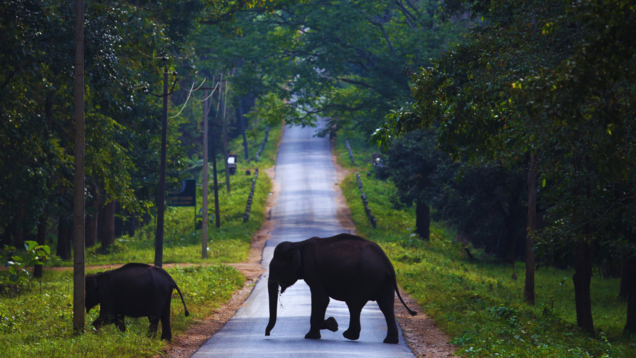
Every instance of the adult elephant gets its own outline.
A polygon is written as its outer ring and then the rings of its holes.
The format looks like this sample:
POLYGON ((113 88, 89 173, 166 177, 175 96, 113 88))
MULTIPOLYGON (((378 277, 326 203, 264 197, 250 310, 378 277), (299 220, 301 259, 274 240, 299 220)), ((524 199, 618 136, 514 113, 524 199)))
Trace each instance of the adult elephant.
POLYGON ((172 292, 175 288, 180 295, 185 311, 185 317, 189 314, 181 293, 176 283, 168 273, 161 268, 139 263, 129 263, 117 269, 86 276, 86 296, 85 300, 87 312, 100 303, 100 316, 91 324, 97 328, 109 323, 115 323, 121 331, 125 331, 125 316, 132 317, 148 317, 150 321, 150 334, 154 335, 157 331, 159 320, 162 324, 162 330, 161 339, 171 340, 172 336, 170 324, 170 312, 172 292))
POLYGON ((335 332, 339 329, 336 321, 332 316, 325 320, 325 314, 330 298, 346 302, 350 313, 350 322, 348 330, 343 333, 344 338, 357 341, 361 332, 360 315, 362 309, 368 301, 376 301, 387 322, 387 335, 383 343, 399 343, 397 326, 394 314, 394 291, 412 316, 417 314, 407 307, 398 291, 394 268, 383 250, 375 243, 358 236, 347 234, 341 234, 330 238, 313 238, 299 242, 282 242, 275 249, 270 265, 268 288, 270 318, 266 330, 268 337, 276 322, 278 300, 278 287, 281 286, 281 294, 299 279, 305 280, 311 291, 312 306, 309 331, 304 337, 308 339, 321 339, 320 329, 328 329, 335 332))

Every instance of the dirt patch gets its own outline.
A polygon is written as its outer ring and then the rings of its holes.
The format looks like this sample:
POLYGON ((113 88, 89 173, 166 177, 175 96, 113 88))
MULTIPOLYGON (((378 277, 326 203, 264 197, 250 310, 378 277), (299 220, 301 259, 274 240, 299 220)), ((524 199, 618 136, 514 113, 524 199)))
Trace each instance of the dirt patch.
POLYGON ((401 295, 408 307, 417 312, 416 317, 409 314, 396 295, 395 300, 395 311, 396 319, 402 330, 406 343, 412 351, 418 358, 425 357, 459 357, 454 354, 455 350, 454 346, 448 342, 448 338, 443 334, 439 328, 422 310, 417 301, 413 299, 405 292, 400 290, 401 295))
POLYGON ((162 357, 190 357, 210 338, 220 330, 224 325, 236 312, 250 295, 257 280, 264 271, 261 266, 263 250, 266 242, 271 236, 271 232, 274 227, 271 218, 271 210, 280 191, 280 187, 275 180, 275 171, 273 167, 263 171, 269 176, 273 183, 272 192, 266 203, 266 218, 258 232, 253 237, 247 262, 227 264, 239 270, 246 278, 244 287, 237 291, 228 302, 217 309, 212 311, 210 316, 196 322, 184 333, 174 338, 168 348, 162 352, 162 357))

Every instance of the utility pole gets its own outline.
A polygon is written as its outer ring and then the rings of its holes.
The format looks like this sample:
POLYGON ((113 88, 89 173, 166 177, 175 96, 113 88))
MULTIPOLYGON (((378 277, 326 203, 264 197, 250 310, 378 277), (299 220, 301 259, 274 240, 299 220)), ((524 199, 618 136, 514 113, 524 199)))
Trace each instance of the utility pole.
POLYGON ((221 226, 220 221, 220 215, 218 193, 218 183, 217 174, 216 155, 214 137, 212 132, 211 139, 212 137, 212 146, 211 144, 212 149, 213 177, 214 186, 215 208, 215 225, 218 229, 221 226))
POLYGON ((74 92, 75 98, 75 141, 74 164, 74 257, 73 284, 73 328, 78 333, 83 332, 85 324, 85 230, 85 222, 84 211, 85 207, 84 186, 85 169, 84 164, 85 145, 84 88, 84 0, 76 0, 75 7, 76 12, 75 21, 75 76, 74 92))
MULTIPOLYGON (((205 90, 204 94, 203 135, 203 147, 202 200, 202 251, 201 255, 202 259, 207 258, 208 222, 208 155, 209 149, 208 142, 209 134, 208 118, 212 103, 210 99, 217 87, 200 87, 195 90, 205 90), (209 94, 208 90, 213 90, 212 94, 208 95, 209 94)), ((220 227, 218 195, 218 190, 216 180, 216 163, 214 159, 213 165, 215 189, 215 216, 217 224, 217 227, 220 227)))
POLYGON ((228 160, 228 146, 226 126, 226 113, 227 97, 227 93, 230 85, 226 84, 225 89, 225 96, 221 93, 223 100, 223 110, 222 131, 222 135, 224 155, 225 166, 226 188, 229 195, 231 192, 230 178, 228 160))
POLYGON ((201 258, 203 259, 207 258, 208 221, 208 118, 210 107, 210 102, 208 96, 208 89, 206 89, 204 93, 205 102, 204 100, 203 129, 203 167, 202 190, 202 249, 201 258))
MULTIPOLYGON (((155 259, 154 264, 158 267, 162 266, 164 226, 165 194, 166 160, 167 142, 167 122, 168 98, 173 92, 178 79, 175 78, 172 88, 168 93, 168 58, 164 57, 162 61, 165 61, 163 76, 163 95, 151 94, 156 97, 161 97, 163 101, 162 130, 161 135, 160 162, 160 166, 159 189, 157 197, 157 224, 155 242, 155 259)), ((145 93, 149 90, 144 86, 143 89, 145 93)), ((173 75, 176 76, 177 72, 173 72, 173 75)))
MULTIPOLYGON (((213 168, 214 194, 215 198, 215 224, 217 228, 220 228, 220 215, 218 195, 218 183, 217 174, 215 142, 214 141, 214 133, 212 133, 212 146, 213 168)), ((216 120, 218 117, 221 102, 222 100, 223 77, 222 73, 220 77, 219 88, 219 101, 217 104, 217 110, 215 116, 216 120)))

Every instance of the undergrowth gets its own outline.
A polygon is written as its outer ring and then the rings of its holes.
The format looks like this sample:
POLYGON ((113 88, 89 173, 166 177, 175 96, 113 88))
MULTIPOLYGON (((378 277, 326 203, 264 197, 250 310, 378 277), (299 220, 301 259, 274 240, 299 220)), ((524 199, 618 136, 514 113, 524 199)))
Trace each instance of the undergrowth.
MULTIPOLYGON (((210 315, 212 311, 231 297, 234 291, 243 286, 244 277, 237 269, 217 264, 244 261, 247 257, 252 236, 260 227, 265 217, 265 203, 271 188, 271 182, 264 170, 274 165, 282 127, 271 128, 268 141, 258 163, 238 161, 237 175, 231 176, 231 195, 226 192, 222 162, 218 169, 221 228, 216 228, 212 220, 209 226, 208 259, 201 259, 201 229, 195 230, 194 207, 170 207, 166 209, 165 222, 163 263, 177 263, 175 267, 166 269, 179 285, 191 315, 185 318, 181 301, 175 290, 172 302, 171 324, 174 337, 185 331, 194 321, 210 315), (249 222, 244 224, 243 219, 254 171, 257 167, 261 169, 256 187, 249 222), (178 263, 198 263, 206 265, 179 267, 178 263), (245 169, 251 169, 251 176, 245 176, 245 169)), ((159 355, 167 344, 159 339, 160 332, 153 338, 147 336, 149 321, 145 318, 126 318, 127 332, 121 333, 112 324, 96 331, 90 325, 99 315, 99 306, 86 315, 87 333, 75 336, 72 331, 72 270, 45 269, 42 280, 32 279, 29 283, 0 284, 0 357, 151 357, 159 355)), ((98 245, 86 250, 87 274, 97 272, 100 268, 91 268, 92 265, 121 264, 132 262, 152 263, 154 259, 155 221, 137 229, 134 236, 122 236, 106 251, 98 245)), ((260 133, 249 145, 250 157, 254 157, 260 146, 264 133, 260 133)), ((55 256, 46 266, 72 266, 72 260, 62 261, 55 256)), ((210 213, 214 213, 213 183, 210 179, 209 202, 210 213)), ((201 188, 197 187, 197 214, 202 205, 201 188)), ((7 282, 8 270, 0 270, 0 282, 7 282)), ((241 148, 240 138, 232 142, 230 150, 241 148)), ((49 245, 55 247, 55 239, 49 245)))
POLYGON ((451 339, 462 357, 636 357, 636 335, 623 335, 627 303, 618 297, 619 280, 593 276, 591 291, 596 334, 591 336, 576 327, 576 313, 572 280, 573 270, 547 269, 541 268, 535 272, 536 304, 531 306, 524 303, 523 292, 525 264, 520 262, 513 266, 501 263, 474 249, 476 259, 471 261, 467 256, 462 245, 456 242, 454 230, 443 223, 431 223, 431 242, 425 242, 412 232, 415 221, 415 209, 396 210, 392 203, 396 190, 390 180, 382 181, 365 174, 373 171, 370 154, 377 150, 355 137, 350 140, 357 164, 351 166, 343 138, 337 138, 335 149, 340 164, 346 168, 360 171, 365 192, 369 200, 369 206, 377 220, 377 230, 372 227, 366 216, 354 174, 348 176, 341 185, 359 235, 379 243, 394 264, 400 285, 416 299, 423 309, 451 339))

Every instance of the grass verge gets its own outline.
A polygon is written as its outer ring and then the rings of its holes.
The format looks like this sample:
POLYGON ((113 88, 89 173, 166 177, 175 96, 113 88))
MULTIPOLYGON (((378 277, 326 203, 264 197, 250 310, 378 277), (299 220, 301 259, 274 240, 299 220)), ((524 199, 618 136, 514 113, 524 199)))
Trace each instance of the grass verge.
MULTIPOLYGON (((194 208, 168 208, 165 216, 164 263, 199 263, 203 265, 167 269, 181 289, 191 315, 186 318, 183 314, 183 307, 178 295, 173 296, 171 317, 173 336, 185 331, 196 320, 210 315, 211 310, 226 302, 236 290, 242 287, 245 279, 236 269, 218 263, 246 261, 252 236, 260 228, 265 217, 265 204, 272 185, 268 176, 262 170, 257 181, 249 222, 243 225, 243 216, 253 177, 244 175, 246 169, 260 168, 264 169, 274 165, 282 127, 271 130, 259 163, 239 161, 236 175, 231 176, 231 196, 226 190, 222 163, 218 171, 221 229, 210 224, 207 259, 201 259, 201 230, 194 230, 194 208)), ((149 323, 146 318, 126 318, 127 332, 121 333, 112 324, 96 331, 89 325, 98 317, 98 309, 91 310, 86 316, 87 334, 74 336, 72 332, 72 271, 44 270, 44 277, 40 282, 33 280, 30 285, 0 285, 0 356, 15 357, 151 357, 160 354, 167 344, 157 338, 147 337, 149 323)), ((106 254, 101 253, 99 245, 86 251, 87 274, 98 271, 90 265, 121 264, 132 262, 152 263, 154 259, 154 246, 155 224, 151 222, 131 236, 121 236, 106 254)), ((260 134, 249 147, 250 156, 254 157, 260 146, 264 133, 260 134)), ((54 259, 46 266, 72 266, 72 261, 54 259)), ((197 211, 202 205, 201 188, 197 188, 197 211)), ((7 282, 8 270, 0 271, 0 282, 7 282)), ((214 209, 214 197, 210 189, 209 207, 214 209)), ((231 148, 240 146, 240 138, 233 142, 231 148)))
POLYGON ((618 298, 619 280, 593 277, 591 290, 596 336, 590 336, 576 327, 576 314, 571 270, 541 269, 535 273, 536 306, 524 304, 523 292, 525 265, 518 262, 514 267, 500 263, 477 251, 477 260, 470 261, 455 238, 454 230, 441 223, 432 223, 430 243, 420 240, 412 231, 415 221, 414 209, 396 210, 392 203, 396 190, 391 181, 381 181, 365 174, 372 171, 371 154, 376 151, 361 138, 349 138, 357 165, 351 165, 343 137, 336 140, 335 150, 339 164, 346 168, 360 171, 370 208, 377 219, 377 230, 372 227, 365 214, 354 173, 340 184, 359 234, 380 244, 394 264, 400 285, 412 295, 458 348, 458 355, 469 357, 636 357, 636 335, 626 335, 622 332, 626 317, 626 302, 618 298))
MULTIPOLYGON (((147 336, 149 321, 145 318, 126 318, 127 332, 119 332, 114 325, 108 325, 97 331, 90 325, 98 316, 99 309, 93 309, 86 315, 87 333, 76 336, 72 334, 72 271, 45 271, 41 288, 37 282, 33 283, 34 287, 15 297, 3 296, 0 300, 0 357, 66 357, 70 356, 93 357, 151 357, 160 353, 167 343, 147 336)), ((228 300, 236 289, 242 287, 245 278, 236 269, 221 265, 212 266, 193 266, 182 268, 172 268, 167 270, 178 284, 191 314, 185 318, 182 304, 178 295, 172 300, 171 323, 173 335, 184 332, 194 320, 208 316, 210 311, 228 300)), ((0 272, 1 276, 8 272, 0 272)), ((95 269, 87 272, 94 273, 95 269)))

